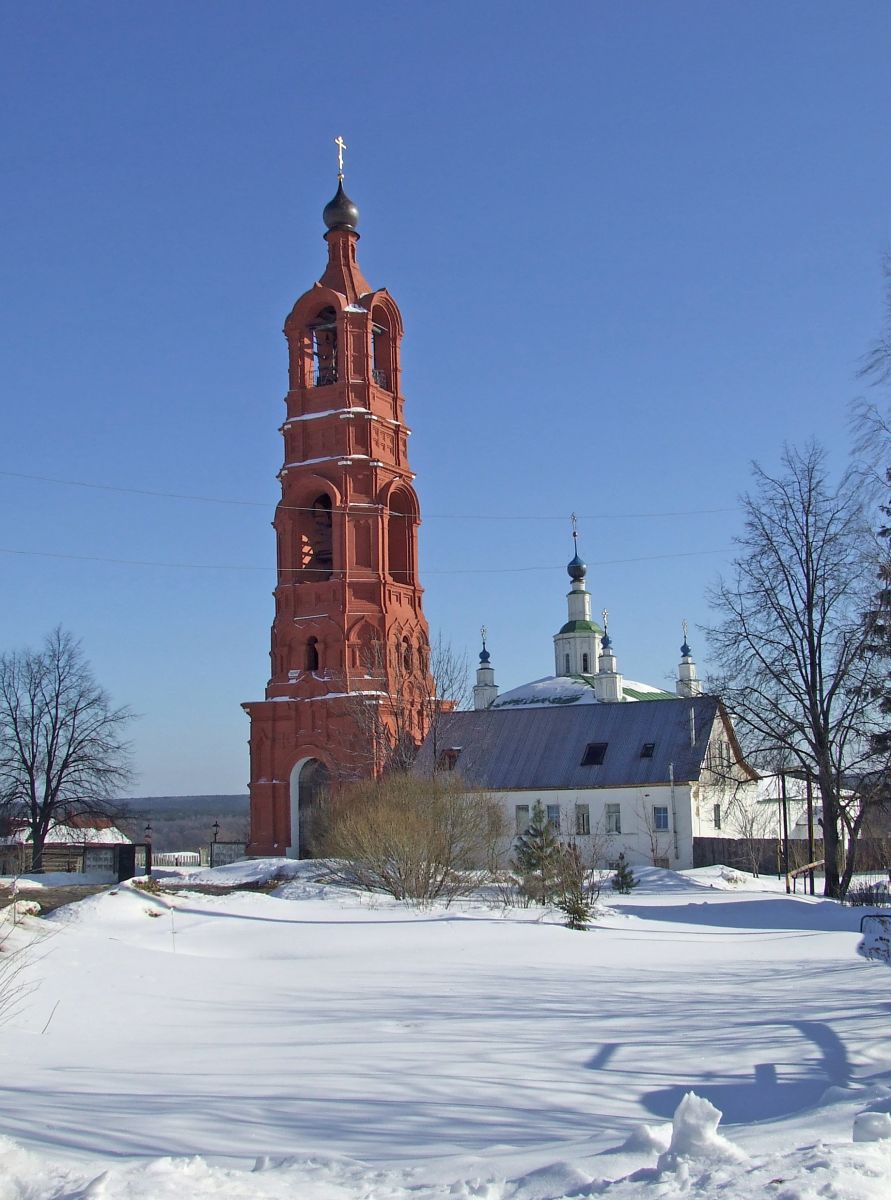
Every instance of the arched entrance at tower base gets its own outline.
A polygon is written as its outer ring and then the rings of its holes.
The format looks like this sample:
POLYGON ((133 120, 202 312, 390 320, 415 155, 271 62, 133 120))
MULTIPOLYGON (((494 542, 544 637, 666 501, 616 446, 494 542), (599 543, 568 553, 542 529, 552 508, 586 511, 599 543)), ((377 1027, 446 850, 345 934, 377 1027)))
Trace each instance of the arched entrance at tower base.
POLYGON ((302 858, 313 857, 315 852, 314 839, 318 831, 321 802, 330 782, 330 773, 324 763, 313 757, 306 757, 299 760, 292 769, 290 776, 290 844, 287 850, 287 857, 302 858))

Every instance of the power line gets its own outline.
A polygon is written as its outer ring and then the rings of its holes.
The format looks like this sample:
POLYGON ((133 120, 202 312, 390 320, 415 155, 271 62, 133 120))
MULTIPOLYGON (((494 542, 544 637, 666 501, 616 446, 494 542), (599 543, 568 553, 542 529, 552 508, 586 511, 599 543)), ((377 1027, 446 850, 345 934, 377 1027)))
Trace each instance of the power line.
MULTIPOLYGON (((233 506, 272 508, 274 502, 247 500, 119 486, 19 472, 0 470, 0 476, 93 490, 158 498, 233 506)), ((665 517, 682 517, 723 514, 737 511, 737 506, 700 509, 613 513, 580 514, 579 519, 588 520, 649 519, 665 517)), ((541 520, 566 522, 566 515, 543 514, 460 514, 424 513, 424 520, 503 521, 520 521, 541 520)), ((311 506, 278 505, 281 510, 304 512, 313 511, 311 506)), ((353 508, 341 506, 332 511, 353 513, 353 508)), ((362 509, 379 506, 363 504, 362 509)))
MULTIPOLYGON (((0 547, 0 553, 14 556, 47 558, 51 559, 119 565, 176 569, 252 572, 273 571, 273 567, 255 565, 183 562, 166 562, 154 560, 133 560, 91 555, 80 555, 0 547)), ((440 569, 425 569, 423 575, 463 575, 547 572, 565 569, 565 563, 558 566, 540 566, 440 569)), ((589 567, 600 567, 632 564, 662 560, 705 556, 730 553, 732 548, 671 553, 589 562, 589 567)), ((278 568, 278 574, 310 574, 306 568, 278 568)), ((347 574, 343 571, 334 570, 325 573, 327 577, 347 574)))

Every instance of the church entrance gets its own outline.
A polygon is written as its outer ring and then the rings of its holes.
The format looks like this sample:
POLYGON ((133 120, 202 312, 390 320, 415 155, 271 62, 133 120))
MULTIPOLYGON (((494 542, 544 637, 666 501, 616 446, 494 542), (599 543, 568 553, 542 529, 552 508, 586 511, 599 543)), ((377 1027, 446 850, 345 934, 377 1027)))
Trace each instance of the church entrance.
POLYGON ((301 858, 313 858, 318 851, 317 843, 321 830, 322 804, 330 782, 330 774, 324 763, 314 758, 304 758, 295 764, 290 777, 290 816, 291 844, 288 849, 288 857, 301 858))

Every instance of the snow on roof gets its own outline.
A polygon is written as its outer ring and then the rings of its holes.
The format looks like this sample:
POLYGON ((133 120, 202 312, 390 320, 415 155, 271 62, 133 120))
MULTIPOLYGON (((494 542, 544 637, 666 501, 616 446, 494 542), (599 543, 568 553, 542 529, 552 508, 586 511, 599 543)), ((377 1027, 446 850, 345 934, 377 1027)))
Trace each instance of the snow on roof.
MULTIPOLYGON (((56 824, 50 827, 46 839, 46 845, 114 845, 131 844, 131 840, 106 817, 73 817, 70 824, 56 824)), ((22 845, 31 843, 27 827, 21 827, 18 831, 0 840, 1 844, 14 845, 22 845)))
POLYGON ((285 463, 281 469, 286 470, 296 467, 334 461, 339 463, 360 460, 370 461, 370 456, 363 454, 348 454, 346 455, 332 455, 321 457, 299 460, 292 462, 285 463))
MULTIPOLYGON (((539 707, 553 705, 599 704, 594 688, 594 676, 575 675, 571 676, 550 676, 526 684, 499 695, 493 703, 491 708, 526 707, 539 707)), ((674 695, 654 686, 629 680, 623 680, 624 699, 628 701, 638 701, 645 697, 649 699, 677 699, 674 695)))
POLYGON ((282 425, 286 426, 294 423, 310 421, 337 414, 341 418, 356 415, 372 415, 369 408, 361 406, 354 406, 349 408, 330 409, 317 412, 302 414, 287 418, 282 425))

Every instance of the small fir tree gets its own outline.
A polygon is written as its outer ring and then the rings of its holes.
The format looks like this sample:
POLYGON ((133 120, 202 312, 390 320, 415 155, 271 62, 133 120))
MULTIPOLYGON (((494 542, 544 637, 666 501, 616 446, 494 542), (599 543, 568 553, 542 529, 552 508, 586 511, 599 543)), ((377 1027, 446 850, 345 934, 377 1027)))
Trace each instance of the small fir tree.
POLYGON ((632 870, 625 859, 624 852, 620 852, 614 877, 612 881, 612 886, 614 890, 622 894, 629 894, 639 881, 635 877, 632 870))
POLYGON ((588 929, 593 915, 593 894, 590 887, 589 874, 576 843, 572 842, 561 849, 559 864, 559 894, 556 904, 566 917, 566 926, 570 929, 584 931, 588 929))
POLYGON ((533 808, 530 821, 524 833, 517 840, 514 850, 513 869, 520 876, 522 889, 536 902, 546 904, 553 895, 559 871, 561 849, 553 828, 540 801, 536 801, 533 808))

